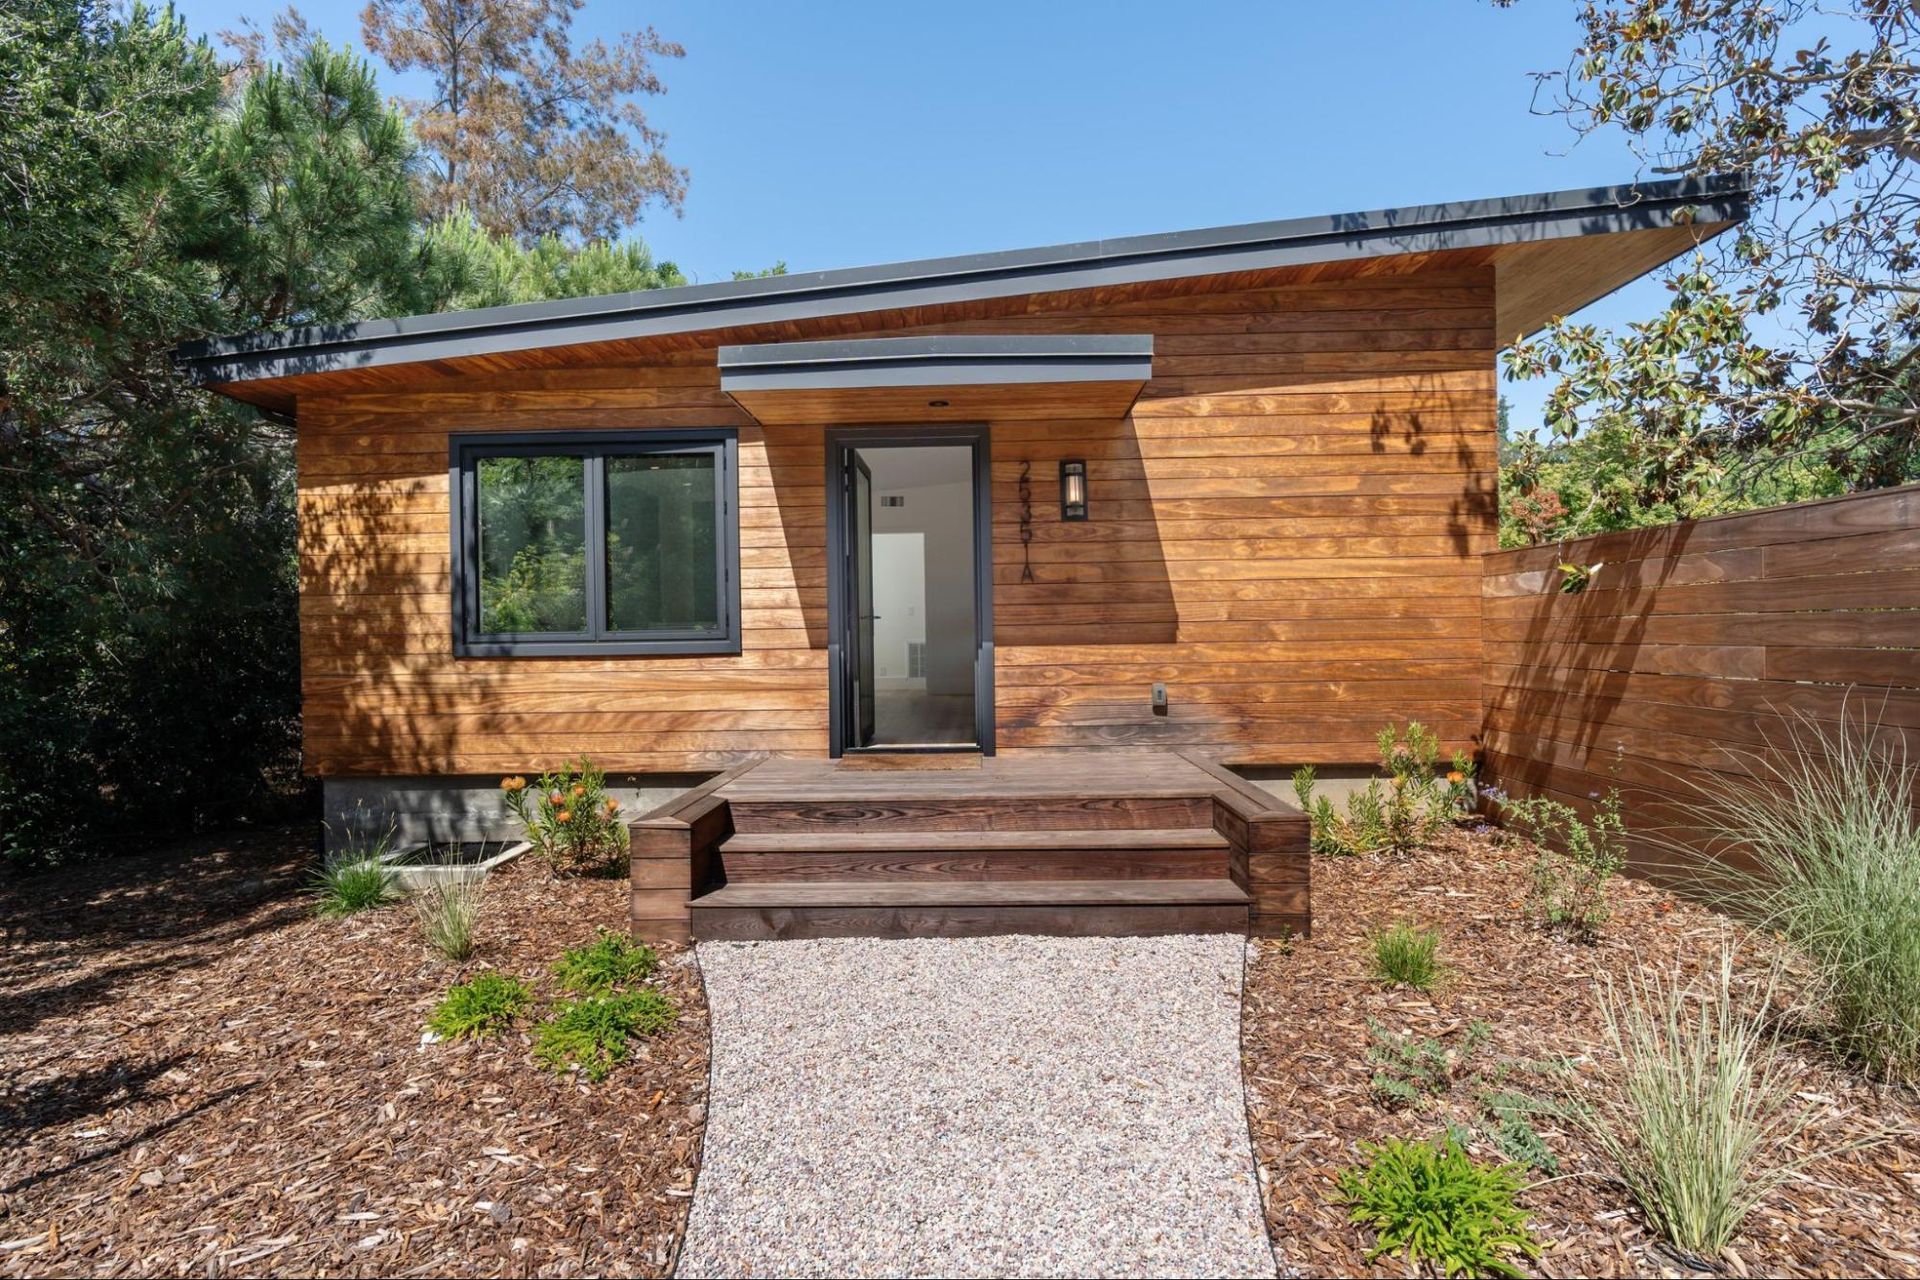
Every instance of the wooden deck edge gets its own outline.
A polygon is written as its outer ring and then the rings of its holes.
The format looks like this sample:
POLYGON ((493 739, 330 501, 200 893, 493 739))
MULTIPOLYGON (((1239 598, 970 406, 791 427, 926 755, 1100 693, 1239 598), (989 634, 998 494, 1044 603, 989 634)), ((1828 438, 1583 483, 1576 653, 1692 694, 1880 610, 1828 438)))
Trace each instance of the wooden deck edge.
POLYGON ((718 872, 717 849, 733 832, 729 803, 719 793, 722 788, 765 761, 763 755, 721 772, 698 786, 629 823, 630 893, 629 929, 635 937, 682 943, 690 942, 689 903, 707 888, 718 872))
POLYGON ((1311 824, 1308 816, 1239 776, 1218 761, 1187 750, 1175 750, 1179 757, 1216 780, 1219 786, 1215 793, 1215 828, 1234 845, 1230 864, 1235 878, 1252 898, 1249 921, 1249 934, 1262 937, 1306 936, 1311 933, 1311 824))

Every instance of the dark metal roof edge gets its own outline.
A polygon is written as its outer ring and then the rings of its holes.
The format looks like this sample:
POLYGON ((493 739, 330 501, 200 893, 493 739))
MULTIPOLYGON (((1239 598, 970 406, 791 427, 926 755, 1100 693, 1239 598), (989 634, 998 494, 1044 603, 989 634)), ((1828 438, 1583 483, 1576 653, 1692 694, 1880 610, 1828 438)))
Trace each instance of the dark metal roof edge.
POLYGON ((723 373, 769 366, 826 366, 903 361, 1083 361, 1152 357, 1152 334, 1078 335, 1022 335, 959 335, 825 340, 720 346, 717 362, 723 373))
POLYGON ((1144 384, 1152 375, 1152 335, 943 335, 919 337, 812 341, 722 347, 719 354, 720 386, 728 394, 780 391, 1103 382, 1144 384))
POLYGON ((815 317, 860 311, 1235 271, 1316 259, 1313 249, 1342 248, 1317 259, 1364 256, 1386 241, 1397 254, 1668 226, 1654 215, 1701 205, 1703 222, 1737 221, 1746 217, 1749 186, 1746 175, 1720 175, 1287 220, 655 290, 209 339, 180 346, 175 357, 200 383, 240 381, 393 363, 815 317))

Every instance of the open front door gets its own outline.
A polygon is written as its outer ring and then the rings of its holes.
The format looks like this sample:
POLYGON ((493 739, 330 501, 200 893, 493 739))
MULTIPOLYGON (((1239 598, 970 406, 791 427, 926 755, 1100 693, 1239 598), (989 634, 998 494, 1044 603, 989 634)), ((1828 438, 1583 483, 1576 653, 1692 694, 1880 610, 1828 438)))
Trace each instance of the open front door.
POLYGON ((989 472, 985 428, 928 426, 911 428, 843 428, 827 434, 827 546, 829 753, 993 751, 989 472))
POLYGON ((848 515, 847 555, 854 607, 849 639, 849 672, 852 685, 850 703, 853 709, 851 747, 870 746, 876 733, 875 630, 873 553, 872 478, 868 464, 851 450, 847 477, 848 515))

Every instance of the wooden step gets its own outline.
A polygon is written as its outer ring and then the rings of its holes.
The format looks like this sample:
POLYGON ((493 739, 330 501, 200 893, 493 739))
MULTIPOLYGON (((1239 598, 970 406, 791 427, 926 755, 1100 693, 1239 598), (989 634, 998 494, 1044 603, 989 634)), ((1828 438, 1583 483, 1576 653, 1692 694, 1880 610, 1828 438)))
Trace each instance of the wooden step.
POLYGON ((1011 880, 910 883, 860 881, 730 884, 697 897, 689 905, 691 935, 697 940, 757 940, 862 936, 897 937, 948 937, 1020 934, 1075 936, 1136 936, 1181 933, 1247 932, 1249 899, 1247 892, 1228 878, 1171 880, 1011 880))
POLYGON ((730 801, 735 831, 754 834, 847 828, 926 831, 1143 830, 1211 826, 1214 800, 1210 791, 1187 794, 1105 796, 1020 795, 898 796, 859 799, 786 797, 735 798, 730 801))
POLYGON ((725 842, 719 852, 727 884, 831 880, 860 881, 931 878, 962 880, 1202 879, 1229 875, 1230 841, 1210 828, 1115 830, 920 831, 890 828, 737 834, 725 842))

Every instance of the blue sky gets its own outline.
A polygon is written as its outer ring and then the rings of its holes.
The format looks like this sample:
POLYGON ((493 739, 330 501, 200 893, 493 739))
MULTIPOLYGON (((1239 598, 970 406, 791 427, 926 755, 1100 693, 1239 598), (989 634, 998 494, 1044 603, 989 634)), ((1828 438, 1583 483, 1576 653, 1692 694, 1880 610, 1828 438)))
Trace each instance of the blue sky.
MULTIPOLYGON (((657 253, 701 281, 783 260, 796 271, 1294 216, 1618 182, 1637 177, 1636 159, 1613 137, 1574 142, 1564 121, 1531 115, 1532 72, 1562 66, 1577 35, 1571 3, 1527 0, 1505 10, 1480 0, 1322 4, 988 2, 953 5, 590 0, 575 22, 582 37, 647 22, 688 52, 662 68, 670 92, 647 105, 676 162, 692 170, 684 218, 656 211, 638 228, 657 253)), ((232 0, 176 0, 190 24, 209 33, 273 10, 232 0)), ((359 43, 357 3, 313 0, 300 7, 312 25, 336 43, 359 43)), ((1653 313, 1665 292, 1646 280, 1589 309, 1590 318, 1615 323, 1653 313)), ((1535 421, 1546 383, 1506 385, 1518 427, 1535 421)))

